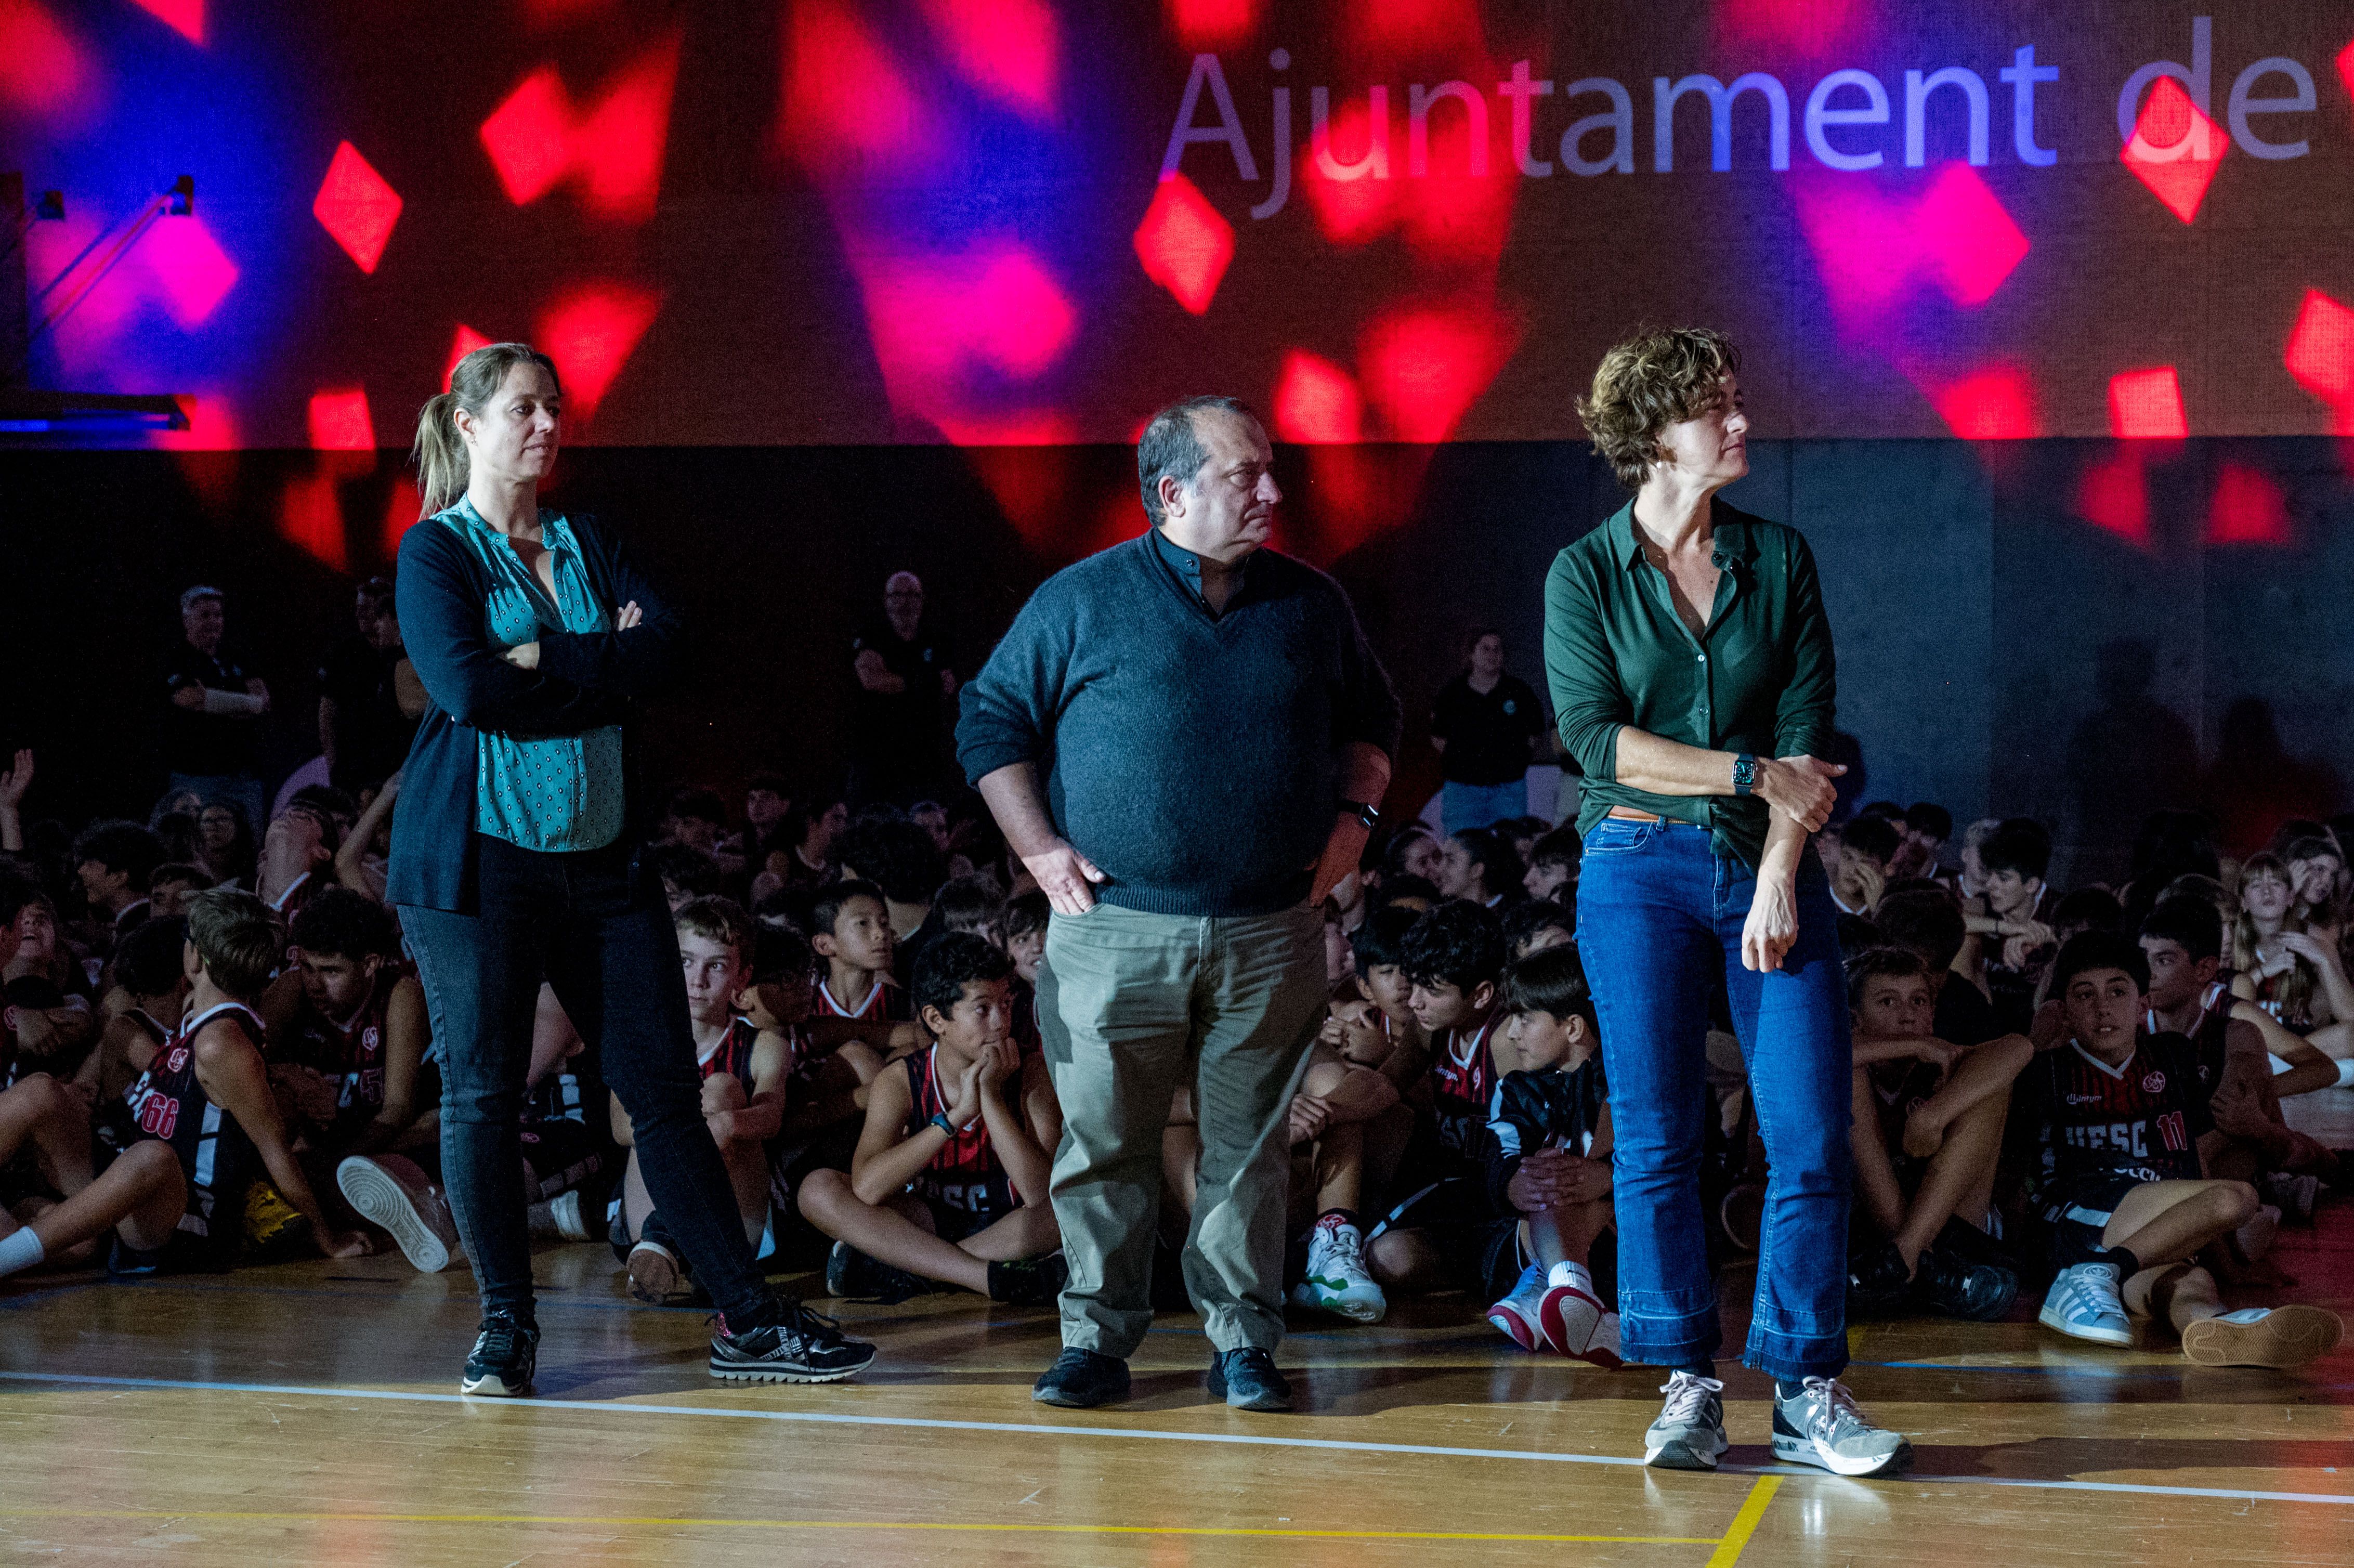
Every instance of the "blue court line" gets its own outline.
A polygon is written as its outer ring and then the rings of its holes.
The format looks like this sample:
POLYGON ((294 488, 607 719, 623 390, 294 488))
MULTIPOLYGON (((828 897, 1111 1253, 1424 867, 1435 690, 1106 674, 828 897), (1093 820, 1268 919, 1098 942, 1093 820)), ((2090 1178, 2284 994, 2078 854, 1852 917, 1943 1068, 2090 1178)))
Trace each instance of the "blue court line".
MULTIPOLYGON (((571 1401, 539 1398, 485 1399, 462 1394, 316 1386, 0 1371, 0 1381, 55 1385, 210 1392, 482 1406, 510 1406, 574 1413, 657 1414, 830 1425, 1156 1441, 1225 1446, 1440 1457, 1514 1460, 1612 1467, 1645 1467, 1642 1459, 1628 1457, 1143 1428, 993 1422, 631 1403, 624 1401, 571 1401)), ((1892 1478, 1882 1484, 1926 1483, 2354 1507, 2354 1495, 1973 1476, 1920 1476, 1892 1478)), ((1724 1466, 1719 1473, 1815 1478, 1822 1473, 1801 1466, 1724 1466)))

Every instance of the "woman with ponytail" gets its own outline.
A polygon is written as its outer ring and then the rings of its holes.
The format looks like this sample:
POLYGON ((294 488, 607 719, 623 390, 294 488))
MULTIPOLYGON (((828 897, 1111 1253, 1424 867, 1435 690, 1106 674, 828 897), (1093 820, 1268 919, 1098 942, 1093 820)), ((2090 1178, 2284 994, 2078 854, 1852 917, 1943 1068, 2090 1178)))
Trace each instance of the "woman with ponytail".
MULTIPOLYGON (((519 1123, 540 982, 549 982, 630 1117, 642 1167, 667 1238, 722 1312, 708 1363, 715 1377, 754 1382, 829 1382, 861 1371, 875 1352, 768 1287, 756 1264, 726 1171, 705 1122, 679 951, 659 877, 639 856, 626 761, 635 702, 667 683, 679 661, 680 620, 612 535, 589 517, 541 507, 537 493, 558 452, 563 401, 554 362, 526 344, 507 343, 474 350, 420 413, 415 450, 424 509, 399 548, 397 601, 408 651, 429 699, 411 748, 395 815, 387 889, 419 962, 443 1072, 442 1172, 482 1299, 483 1322, 461 1385, 464 1393, 518 1395, 532 1384, 537 1343, 519 1123)), ((338 1176, 357 1207, 398 1235, 426 1224, 409 1190, 371 1161, 349 1160, 338 1176)))

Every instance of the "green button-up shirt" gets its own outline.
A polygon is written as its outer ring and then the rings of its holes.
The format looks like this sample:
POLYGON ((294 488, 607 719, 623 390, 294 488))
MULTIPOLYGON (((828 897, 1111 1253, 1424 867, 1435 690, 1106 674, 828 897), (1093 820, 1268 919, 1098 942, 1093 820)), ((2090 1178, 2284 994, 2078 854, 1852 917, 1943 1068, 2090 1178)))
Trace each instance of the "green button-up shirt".
POLYGON ((1759 864, 1770 810, 1758 797, 1655 795, 1617 782, 1617 738, 1626 726, 1703 749, 1771 757, 1829 756, 1833 731, 1835 681, 1833 648, 1811 552, 1796 529, 1747 515, 1719 500, 1713 503, 1712 561, 1722 574, 1705 630, 1696 636, 1676 612, 1666 575, 1645 560, 1630 503, 1558 555, 1546 581, 1545 666, 1563 744, 1585 773, 1578 830, 1584 834, 1614 806, 1625 806, 1710 828, 1715 852, 1759 864))

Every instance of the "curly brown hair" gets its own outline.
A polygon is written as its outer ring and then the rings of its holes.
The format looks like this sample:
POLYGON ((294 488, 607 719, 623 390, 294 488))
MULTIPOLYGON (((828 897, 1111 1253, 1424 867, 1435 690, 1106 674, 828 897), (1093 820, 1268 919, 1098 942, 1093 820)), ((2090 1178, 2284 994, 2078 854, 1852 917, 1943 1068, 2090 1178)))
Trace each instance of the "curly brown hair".
POLYGON ((1739 372, 1741 355, 1730 337, 1712 328, 1643 328, 1606 353, 1595 375, 1590 395, 1578 400, 1575 408, 1596 447, 1626 490, 1638 491, 1660 452, 1659 436, 1668 426, 1695 418, 1718 401, 1721 378, 1739 372))

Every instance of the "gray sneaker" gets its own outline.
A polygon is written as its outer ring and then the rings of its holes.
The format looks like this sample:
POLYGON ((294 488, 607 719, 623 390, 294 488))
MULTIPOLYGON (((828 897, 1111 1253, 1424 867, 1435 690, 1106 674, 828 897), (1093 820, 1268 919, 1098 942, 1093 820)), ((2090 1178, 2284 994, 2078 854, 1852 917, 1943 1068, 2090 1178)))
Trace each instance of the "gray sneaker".
POLYGON ((1806 1377, 1801 1393, 1793 1398, 1775 1397, 1772 1427, 1772 1449, 1777 1460, 1816 1466, 1846 1477, 1870 1477, 1891 1473, 1908 1464, 1913 1457, 1909 1443, 1902 1435, 1874 1427, 1863 1415, 1849 1390, 1834 1379, 1806 1377))
POLYGON ((1666 1396, 1660 1416, 1647 1429, 1645 1464, 1653 1467, 1713 1471, 1729 1445, 1723 1430, 1721 1381, 1677 1370, 1661 1390, 1666 1396))

